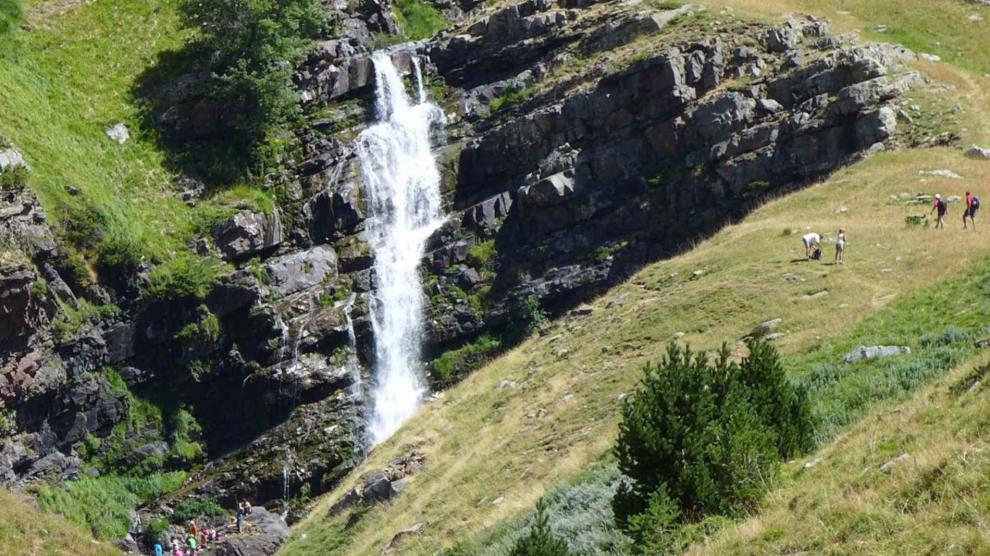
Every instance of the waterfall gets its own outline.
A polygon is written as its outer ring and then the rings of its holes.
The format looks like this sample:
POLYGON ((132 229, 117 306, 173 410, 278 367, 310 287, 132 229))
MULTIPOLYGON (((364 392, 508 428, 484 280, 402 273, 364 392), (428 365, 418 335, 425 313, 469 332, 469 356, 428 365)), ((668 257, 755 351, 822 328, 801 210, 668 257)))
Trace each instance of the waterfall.
POLYGON ((289 329, 285 322, 282 318, 280 314, 276 313, 276 324, 280 331, 280 342, 278 352, 277 361, 280 362, 285 359, 285 353, 289 340, 289 329))
POLYGON ((351 293, 343 308, 343 313, 345 318, 347 329, 349 345, 351 348, 346 364, 353 381, 353 387, 355 392, 361 393, 361 373, 357 358, 357 341, 355 332, 353 319, 351 314, 354 303, 357 297, 356 293, 351 293))
MULTIPOLYGON (((369 430, 370 440, 376 444, 389 437, 417 410, 425 391, 421 376, 424 302, 419 267, 427 239, 441 225, 440 176, 431 152, 429 137, 430 125, 444 117, 438 106, 425 102, 411 104, 402 80, 388 55, 379 52, 372 55, 376 76, 376 105, 377 123, 360 134, 356 145, 363 176, 369 243, 373 251, 378 287, 370 305, 376 357, 369 430)), ((418 73, 418 61, 414 66, 418 73)))
POLYGON ((290 472, 293 460, 291 451, 287 450, 285 459, 283 463, 282 473, 283 483, 283 510, 281 514, 282 519, 285 520, 288 516, 290 508, 290 472))
POLYGON ((421 69, 418 58, 414 57, 412 59, 412 64, 414 68, 414 73, 417 90, 418 103, 422 104, 426 102, 426 98, 421 69))

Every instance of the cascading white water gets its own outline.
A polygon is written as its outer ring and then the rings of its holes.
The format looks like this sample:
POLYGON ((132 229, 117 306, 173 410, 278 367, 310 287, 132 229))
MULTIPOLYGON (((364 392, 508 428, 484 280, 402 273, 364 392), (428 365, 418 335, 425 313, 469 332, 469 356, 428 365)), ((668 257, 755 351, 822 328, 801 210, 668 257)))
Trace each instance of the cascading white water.
MULTIPOLYGON (((376 74, 376 101, 377 123, 363 132, 357 140, 357 152, 363 173, 365 202, 369 216, 367 224, 378 287, 371 304, 371 317, 376 346, 375 379, 372 392, 373 405, 368 429, 371 442, 376 444, 387 438, 417 411, 425 390, 421 376, 422 325, 424 304, 419 268, 426 240, 441 225, 440 176, 431 152, 429 134, 431 124, 444 116, 435 105, 422 100, 414 105, 410 102, 402 80, 388 55, 378 52, 372 56, 376 74)), ((418 63, 413 67, 419 73, 418 63)))
POLYGON ((357 297, 356 293, 351 293, 343 308, 347 329, 349 345, 351 349, 346 363, 348 371, 353 381, 353 387, 356 392, 360 393, 362 389, 361 383, 362 379, 357 357, 357 343, 356 336, 352 314, 353 305, 357 297))

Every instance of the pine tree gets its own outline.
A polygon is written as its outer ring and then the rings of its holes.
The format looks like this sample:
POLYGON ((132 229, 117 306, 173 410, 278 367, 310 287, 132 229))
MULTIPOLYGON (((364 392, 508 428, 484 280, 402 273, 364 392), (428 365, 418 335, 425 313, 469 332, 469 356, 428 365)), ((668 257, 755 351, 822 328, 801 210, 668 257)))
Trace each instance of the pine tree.
POLYGON ((545 502, 542 498, 536 505, 536 514, 534 523, 529 534, 519 538, 508 556, 569 556, 570 552, 566 543, 554 537, 550 531, 545 502))

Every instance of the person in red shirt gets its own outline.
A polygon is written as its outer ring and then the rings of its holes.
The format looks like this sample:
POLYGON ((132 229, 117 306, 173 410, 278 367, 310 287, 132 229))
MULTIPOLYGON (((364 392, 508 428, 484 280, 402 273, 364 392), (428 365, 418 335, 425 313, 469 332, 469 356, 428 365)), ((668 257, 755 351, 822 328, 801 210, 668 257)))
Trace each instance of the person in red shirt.
POLYGON ((967 217, 969 218, 974 230, 976 229, 975 220, 975 216, 979 206, 978 198, 967 190, 965 197, 966 208, 963 214, 963 219, 964 229, 967 229, 967 217))

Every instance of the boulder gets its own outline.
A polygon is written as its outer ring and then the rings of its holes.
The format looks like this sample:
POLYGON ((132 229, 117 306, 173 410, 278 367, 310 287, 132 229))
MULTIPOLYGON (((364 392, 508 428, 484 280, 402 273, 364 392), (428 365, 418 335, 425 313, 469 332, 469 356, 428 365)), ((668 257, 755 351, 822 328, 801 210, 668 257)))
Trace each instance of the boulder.
POLYGON ((324 190, 310 198, 303 207, 302 212, 312 243, 322 243, 333 237, 335 233, 351 230, 365 218, 360 203, 359 188, 351 183, 346 183, 332 190, 328 189, 324 190))
POLYGON ((775 318, 770 320, 762 322, 756 325, 750 333, 749 336, 755 338, 760 338, 766 336, 774 331, 782 322, 782 318, 775 318))
POLYGON ((275 554, 289 535, 289 527, 281 517, 270 512, 260 506, 254 506, 244 519, 244 530, 243 534, 232 533, 224 537, 223 541, 215 549, 216 556, 269 556, 275 554))
POLYGON ((800 36, 795 28, 789 25, 783 26, 768 29, 764 37, 764 41, 768 51, 773 52, 784 52, 795 47, 800 40, 800 36))
POLYGON ((573 171, 558 173, 541 180, 533 185, 520 188, 520 196, 525 202, 526 206, 537 207, 543 207, 559 203, 575 192, 573 171))
POLYGON ((499 220, 507 216, 512 205, 512 198, 510 192, 503 192, 465 209, 462 219, 463 225, 477 229, 490 231, 497 228, 499 220))
POLYGON ((0 274, 0 341, 6 342, 15 337, 28 335, 33 332, 38 324, 35 318, 32 301, 31 286, 38 279, 34 273, 26 269, 14 269, 13 271, 0 274))
POLYGON ((969 158, 984 160, 990 160, 990 149, 987 149, 974 144, 965 151, 965 156, 969 158))
POLYGON ((271 282, 268 286, 270 292, 274 293, 278 297, 282 297, 305 290, 324 283, 332 282, 337 276, 337 259, 333 248, 327 245, 320 245, 307 250, 276 258, 267 264, 271 277, 271 282))
POLYGON ((454 279, 459 288, 469 291, 482 281, 480 274, 474 268, 468 267, 463 267, 455 274, 454 279))
POLYGON ((22 154, 16 148, 8 148, 4 149, 0 149, 0 173, 16 168, 21 167, 28 169, 30 168, 25 161, 22 154))
POLYGON ((225 260, 241 260, 275 248, 283 242, 283 234, 280 214, 277 209, 270 215, 244 210, 227 219, 216 227, 214 234, 217 247, 225 260))
POLYGON ((112 140, 119 144, 123 144, 130 139, 130 135, 129 130, 124 123, 118 123, 105 130, 106 135, 112 140))
POLYGON ((856 121, 856 132, 859 142, 860 148, 868 148, 877 143, 882 143, 893 136, 897 126, 896 115, 893 109, 888 106, 883 106, 877 110, 867 113, 856 121))
POLYGON ((854 363, 862 360, 866 360, 881 357, 889 357, 910 354, 911 352, 910 348, 906 346, 860 346, 845 355, 844 360, 847 363, 854 363))
POLYGON ((906 462, 910 459, 910 455, 907 453, 902 453, 893 459, 887 462, 880 466, 880 471, 885 473, 889 473, 896 467, 906 462))

